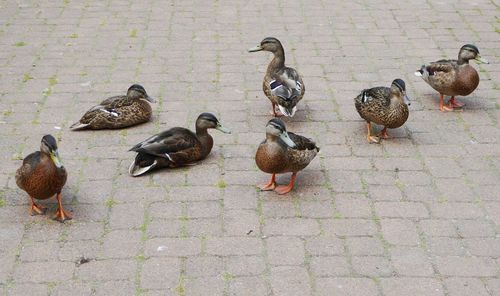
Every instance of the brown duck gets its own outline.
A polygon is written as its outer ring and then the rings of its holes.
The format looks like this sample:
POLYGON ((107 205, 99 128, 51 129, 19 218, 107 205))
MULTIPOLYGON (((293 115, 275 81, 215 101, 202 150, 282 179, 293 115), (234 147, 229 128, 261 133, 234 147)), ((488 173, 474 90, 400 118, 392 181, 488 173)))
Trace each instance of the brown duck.
POLYGON ((136 158, 129 168, 129 174, 135 177, 157 168, 174 168, 194 163, 205 158, 210 152, 213 146, 213 138, 208 134, 207 130, 213 128, 226 133, 231 133, 229 129, 224 128, 213 114, 209 113, 201 113, 197 119, 196 124, 196 134, 188 129, 180 127, 175 127, 153 136, 134 146, 129 151, 137 152, 136 158))
POLYGON ((376 87, 363 90, 354 100, 356 108, 361 117, 367 121, 367 126, 368 132, 367 137, 368 141, 378 143, 381 137, 386 139, 389 138, 387 131, 387 128, 396 128, 402 126, 408 118, 409 114, 408 106, 411 105, 406 94, 405 84, 403 80, 399 79, 395 79, 392 83, 390 88, 388 87, 376 87), (380 137, 372 136, 371 131, 371 122, 384 126, 384 128, 381 132, 380 137))
POLYGON ((122 128, 146 122, 150 120, 152 113, 152 109, 150 105, 147 101, 152 102, 156 100, 149 96, 141 85, 135 84, 128 89, 126 96, 116 96, 108 98, 97 105, 88 110, 79 121, 73 124, 70 129, 74 130, 91 129, 95 130, 100 129, 115 129, 122 128))
POLYGON ((278 119, 271 119, 266 126, 266 140, 259 145, 255 158, 257 166, 263 171, 272 175, 271 180, 266 184, 257 186, 264 191, 274 190, 279 194, 286 194, 292 190, 296 179, 297 172, 303 170, 314 158, 320 150, 312 140, 296 134, 286 131, 286 127, 282 121, 278 119), (287 173, 292 171, 292 176, 289 185, 285 186, 276 186, 275 178, 277 174, 287 173))
POLYGON ((420 77, 433 88, 440 93, 440 111, 452 111, 456 108, 460 108, 465 105, 454 98, 458 95, 466 96, 473 92, 477 87, 479 83, 479 76, 476 70, 469 64, 469 60, 473 59, 480 63, 489 63, 480 57, 478 48, 471 44, 465 44, 460 50, 458 56, 458 60, 441 60, 433 62, 428 65, 423 65, 420 70, 416 71, 415 75, 420 77), (444 104, 444 95, 452 96, 447 104, 444 104))
POLYGON ((305 91, 305 87, 301 77, 295 69, 285 66, 285 56, 284 49, 280 41, 273 37, 267 37, 261 41, 260 45, 249 49, 248 52, 267 51, 274 53, 274 57, 268 66, 263 83, 263 91, 272 103, 272 113, 275 117, 283 115, 290 117, 293 117, 297 109, 296 104, 303 98, 305 91), (276 112, 276 105, 281 113, 276 112))
POLYGON ((42 206, 35 203, 34 199, 44 200, 56 195, 58 203, 57 213, 54 219, 60 222, 71 219, 70 215, 64 211, 61 199, 61 191, 67 180, 67 173, 59 157, 56 140, 52 135, 45 135, 41 141, 40 151, 32 153, 24 158, 22 166, 16 171, 16 182, 19 187, 29 194, 31 201, 31 215, 40 215, 45 213, 46 209, 42 206))

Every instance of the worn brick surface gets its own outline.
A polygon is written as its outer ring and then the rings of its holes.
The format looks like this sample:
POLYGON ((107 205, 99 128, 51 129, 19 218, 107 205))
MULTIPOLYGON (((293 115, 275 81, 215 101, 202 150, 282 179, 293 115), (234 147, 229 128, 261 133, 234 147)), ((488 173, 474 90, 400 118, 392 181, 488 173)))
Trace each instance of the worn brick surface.
MULTIPOLYGON (((240 1, 121 1, 1 1, 0 6, 0 198, 0 295, 267 295, 361 295, 365 296, 422 295, 500 295, 499 268, 500 191, 499 100, 500 73, 498 69, 498 2, 488 0, 468 1, 240 1), (322 153, 298 176, 296 188, 286 197, 256 190, 254 184, 266 182, 270 176, 259 171, 253 159, 257 146, 263 139, 270 105, 260 85, 271 54, 245 52, 269 35, 279 38, 285 47, 287 63, 303 74, 307 90, 294 119, 284 118, 288 129, 316 139, 322 153), (228 135, 213 131, 215 146, 207 159, 193 166, 132 178, 126 173, 134 154, 126 150, 153 134, 172 126, 193 127, 196 116, 203 111, 213 112, 233 133, 228 135), (62 201, 75 218, 62 225, 49 219, 57 207, 54 199, 41 202, 49 208, 48 216, 28 216, 29 198, 15 185, 15 172, 24 157, 39 147, 41 137, 48 132, 56 136, 69 175, 62 201), (456 58, 459 47, 473 42, 491 65, 476 65, 482 82, 470 96, 458 98, 467 104, 462 112, 442 113, 438 111, 438 94, 412 73, 424 63, 443 58, 456 58), (401 127, 388 132, 394 137, 378 145, 365 142, 366 126, 355 111, 352 99, 364 88, 389 84, 394 78, 404 78, 411 101, 409 120, 401 127), (124 130, 72 132, 67 128, 90 107, 108 96, 122 94, 132 83, 140 83, 156 99, 152 122, 124 130)), ((279 184, 289 182, 289 174, 277 177, 279 184)))

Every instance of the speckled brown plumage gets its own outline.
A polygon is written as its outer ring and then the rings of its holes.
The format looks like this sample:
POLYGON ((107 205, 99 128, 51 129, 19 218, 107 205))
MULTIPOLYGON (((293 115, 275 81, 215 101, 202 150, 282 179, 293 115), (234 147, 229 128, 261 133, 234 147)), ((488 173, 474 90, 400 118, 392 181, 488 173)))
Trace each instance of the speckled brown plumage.
POLYGON ((79 121, 73 124, 70 128, 74 130, 87 129, 92 129, 96 130, 101 129, 117 129, 139 124, 149 121, 152 115, 152 109, 150 105, 146 100, 153 102, 155 100, 149 97, 142 86, 138 85, 132 85, 129 89, 126 96, 117 96, 111 97, 101 102, 100 104, 93 107, 86 112, 79 121))
POLYGON ((388 138, 387 132, 387 128, 396 128, 402 126, 407 120, 409 115, 409 111, 408 107, 409 103, 408 99, 406 95, 405 84, 401 79, 395 79, 392 83, 390 88, 386 87, 376 87, 363 90, 354 100, 355 106, 357 111, 360 115, 368 124, 368 133, 367 137, 370 142, 378 142, 379 139, 371 135, 371 122, 384 126, 382 133, 383 138, 388 138))
POLYGON ((367 95, 372 98, 372 99, 364 103, 362 102, 363 92, 355 98, 355 106, 360 116, 368 122, 372 122, 390 128, 396 128, 402 126, 406 121, 408 119, 409 113, 408 107, 401 98, 391 95, 390 88, 384 87, 378 87, 366 90, 365 89, 367 95))
POLYGON ((58 193, 60 193, 67 180, 67 173, 64 167, 58 169, 47 154, 38 151, 28 155, 23 161, 23 165, 16 171, 16 182, 18 186, 29 194, 33 198, 41 200, 47 199, 58 193))

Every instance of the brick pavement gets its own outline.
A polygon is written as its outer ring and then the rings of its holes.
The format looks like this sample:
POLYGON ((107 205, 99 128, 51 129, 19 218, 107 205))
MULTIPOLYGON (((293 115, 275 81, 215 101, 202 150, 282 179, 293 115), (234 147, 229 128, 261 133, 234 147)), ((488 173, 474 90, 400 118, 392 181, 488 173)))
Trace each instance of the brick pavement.
MULTIPOLYGON (((491 1, 383 1, 119 1, 0 1, 0 131, 1 137, 0 212, 0 295, 131 295, 380 295, 500 295, 500 258, 499 143, 500 95, 498 3, 491 1), (270 54, 246 54, 246 50, 268 35, 283 40, 289 64, 302 72, 307 89, 295 118, 286 121, 289 129, 315 138, 323 151, 298 178, 298 187, 286 197, 253 188, 270 177, 257 170, 252 156, 263 137, 269 104, 261 90, 261 82, 270 54), (126 171, 133 157, 127 148, 155 132, 176 125, 191 127, 200 111, 214 111, 234 133, 230 136, 213 132, 216 144, 210 156, 199 165, 130 179, 126 171), (22 157, 36 149, 43 133, 56 134, 69 178, 62 197, 75 219, 62 225, 45 217, 28 215, 28 197, 15 186, 14 175, 22 157), (437 94, 413 73, 421 64, 441 58, 454 58, 464 43, 474 43, 492 64, 476 66, 482 79, 477 91, 462 100, 468 105, 463 112, 439 113, 437 94), (387 85, 396 77, 405 79, 412 103, 410 117, 405 126, 391 132, 396 138, 375 146, 365 143, 365 125, 354 109, 352 98, 364 87, 387 85), (67 128, 88 108, 106 96, 123 93, 132 82, 142 83, 151 95, 158 97, 153 122, 121 131, 71 132, 67 128)), ((55 200, 47 202, 54 212, 55 200)), ((278 180, 287 183, 288 175, 278 180)))

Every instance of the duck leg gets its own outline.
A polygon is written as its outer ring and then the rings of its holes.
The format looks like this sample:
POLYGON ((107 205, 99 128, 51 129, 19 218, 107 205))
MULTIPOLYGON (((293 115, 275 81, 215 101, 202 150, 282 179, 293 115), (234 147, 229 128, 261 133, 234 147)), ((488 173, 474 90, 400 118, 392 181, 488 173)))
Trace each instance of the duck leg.
POLYGON ((40 205, 37 205, 34 200, 32 196, 30 196, 31 200, 31 206, 30 213, 32 216, 37 215, 44 215, 46 211, 46 208, 40 205))
POLYGON ((281 117, 284 115, 280 112, 282 111, 277 110, 279 111, 276 111, 276 105, 273 101, 272 106, 272 111, 269 113, 275 117, 281 117))
POLYGON ((387 132, 387 127, 384 126, 384 128, 381 132, 379 136, 381 138, 385 139, 389 139, 390 137, 387 132))
MULTIPOLYGON (((440 110, 444 112, 445 111, 453 111, 453 107, 451 107, 447 105, 444 104, 444 95, 442 94, 440 94, 440 110)), ((451 99, 450 100, 451 102, 451 99)))
POLYGON ((461 107, 465 106, 465 104, 456 100, 455 97, 456 96, 452 96, 449 101, 448 104, 449 107, 454 108, 463 108, 461 107))
POLYGON ((70 220, 73 218, 65 211, 64 211, 61 200, 61 195, 60 191, 57 195, 58 207, 56 217, 55 215, 54 220, 58 221, 62 223, 66 221, 66 220, 70 220))
POLYGON ((368 142, 373 143, 379 143, 380 141, 379 137, 371 135, 371 122, 367 122, 367 138, 368 142))
POLYGON ((275 189, 276 187, 276 181, 275 183, 276 174, 272 174, 271 180, 266 184, 260 185, 257 186, 263 191, 270 191, 275 189))
POLYGON ((293 189, 294 183, 295 182, 297 173, 293 172, 291 178, 289 185, 285 186, 278 186, 274 189, 275 191, 276 192, 281 195, 289 192, 293 189))

